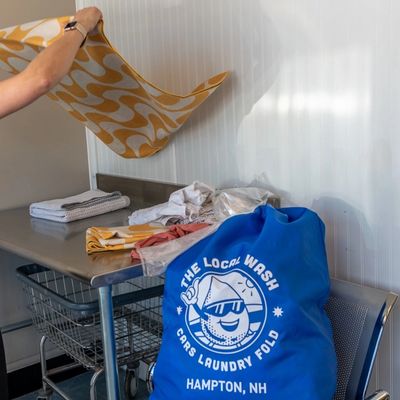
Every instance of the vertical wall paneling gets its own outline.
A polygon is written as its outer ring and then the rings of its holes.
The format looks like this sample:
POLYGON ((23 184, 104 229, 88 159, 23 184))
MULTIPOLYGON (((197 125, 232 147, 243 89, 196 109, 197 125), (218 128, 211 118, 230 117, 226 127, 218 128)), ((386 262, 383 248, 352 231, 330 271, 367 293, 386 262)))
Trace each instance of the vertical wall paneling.
MULTIPOLYGON (((209 76, 227 69, 232 71, 232 77, 199 108, 163 151, 149 159, 127 160, 118 157, 97 140, 89 140, 92 171, 189 184, 194 178, 218 186, 258 183, 266 184, 282 196, 284 203, 308 206, 319 212, 327 227, 327 249, 332 275, 345 279, 400 292, 400 271, 397 266, 400 250, 397 240, 400 236, 400 184, 399 130, 400 78, 400 52, 397 42, 400 31, 400 2, 393 0, 339 0, 335 1, 307 0, 76 0, 78 7, 97 5, 104 11, 107 35, 126 58, 146 78, 165 89, 182 93, 189 91, 209 76)), ((386 332, 371 386, 389 388, 394 399, 400 399, 400 381, 396 378, 400 372, 400 314, 398 305, 386 332)))

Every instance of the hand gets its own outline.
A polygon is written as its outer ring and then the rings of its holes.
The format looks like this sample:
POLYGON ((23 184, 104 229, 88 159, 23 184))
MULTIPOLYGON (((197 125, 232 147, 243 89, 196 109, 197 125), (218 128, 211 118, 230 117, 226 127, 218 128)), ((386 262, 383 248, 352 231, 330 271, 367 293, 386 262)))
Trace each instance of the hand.
POLYGON ((99 21, 103 18, 102 13, 98 8, 94 7, 88 7, 80 10, 75 14, 75 20, 82 24, 85 29, 89 32, 93 30, 96 26, 99 21))
POLYGON ((189 287, 185 293, 181 293, 181 298, 187 306, 196 304, 197 300, 198 300, 199 284, 199 278, 198 278, 194 280, 193 285, 189 287))

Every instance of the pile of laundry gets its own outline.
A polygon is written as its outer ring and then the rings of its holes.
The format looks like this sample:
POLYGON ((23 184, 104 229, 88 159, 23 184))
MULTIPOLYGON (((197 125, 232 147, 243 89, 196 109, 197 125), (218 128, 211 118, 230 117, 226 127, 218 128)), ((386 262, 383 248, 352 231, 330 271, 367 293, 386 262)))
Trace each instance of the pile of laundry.
POLYGON ((130 203, 130 199, 117 191, 109 193, 99 190, 90 190, 80 194, 60 199, 56 199, 33 203, 29 207, 30 214, 32 217, 66 223, 102 214, 123 208, 128 207, 130 203))
POLYGON ((160 264, 162 268, 172 259, 189 247, 211 233, 215 231, 222 221, 231 216, 252 211, 259 205, 266 204, 272 193, 267 190, 260 188, 251 187, 216 190, 203 183, 196 181, 190 185, 176 191, 171 194, 167 202, 151 207, 134 211, 129 217, 129 226, 113 227, 93 227, 88 229, 86 233, 86 249, 88 254, 112 250, 131 249, 131 254, 133 261, 141 261, 143 266, 150 264, 160 264), (157 245, 156 251, 152 250, 157 245))
POLYGON ((92 227, 86 230, 86 250, 88 254, 107 251, 115 250, 132 249, 132 258, 140 260, 140 257, 135 249, 157 245, 183 236, 209 226, 209 224, 203 223, 183 224, 179 224, 168 226, 164 226, 158 223, 151 223, 149 224, 144 224, 128 226, 112 227, 92 227))
POLYGON ((142 224, 150 222, 159 223, 163 225, 199 223, 211 223, 215 222, 212 204, 212 197, 215 192, 213 188, 203 183, 195 181, 190 185, 176 191, 170 195, 168 202, 163 203, 152 207, 134 211, 129 218, 129 225, 142 224))

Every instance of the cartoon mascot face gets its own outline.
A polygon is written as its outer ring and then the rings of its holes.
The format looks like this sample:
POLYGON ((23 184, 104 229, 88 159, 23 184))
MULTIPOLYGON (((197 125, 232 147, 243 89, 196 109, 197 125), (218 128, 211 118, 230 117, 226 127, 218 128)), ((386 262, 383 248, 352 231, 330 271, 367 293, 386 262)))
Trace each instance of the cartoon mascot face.
POLYGON ((245 302, 233 288, 227 283, 221 281, 214 276, 211 279, 209 288, 200 312, 201 322, 201 327, 204 334, 212 343, 218 344, 224 346, 233 346, 241 341, 247 336, 250 327, 249 314, 245 302))

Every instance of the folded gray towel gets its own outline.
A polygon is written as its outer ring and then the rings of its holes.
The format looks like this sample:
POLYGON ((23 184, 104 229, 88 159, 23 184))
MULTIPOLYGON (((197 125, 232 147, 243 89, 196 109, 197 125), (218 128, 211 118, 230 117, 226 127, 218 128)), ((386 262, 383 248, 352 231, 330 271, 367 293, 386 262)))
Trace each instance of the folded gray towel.
POLYGON ((71 210, 49 210, 35 208, 29 210, 32 217, 45 219, 64 223, 91 217, 113 211, 123 208, 128 207, 130 203, 130 199, 126 196, 119 196, 118 198, 101 203, 83 207, 77 207, 71 210))
POLYGON ((94 205, 106 201, 110 200, 114 200, 121 197, 121 192, 113 192, 109 193, 99 190, 90 190, 80 194, 60 199, 56 199, 48 200, 40 202, 32 203, 30 206, 30 211, 38 209, 43 210, 56 210, 61 211, 70 210, 81 207, 94 205))

